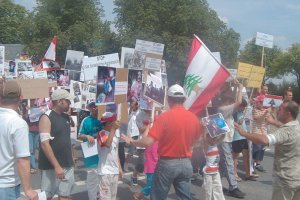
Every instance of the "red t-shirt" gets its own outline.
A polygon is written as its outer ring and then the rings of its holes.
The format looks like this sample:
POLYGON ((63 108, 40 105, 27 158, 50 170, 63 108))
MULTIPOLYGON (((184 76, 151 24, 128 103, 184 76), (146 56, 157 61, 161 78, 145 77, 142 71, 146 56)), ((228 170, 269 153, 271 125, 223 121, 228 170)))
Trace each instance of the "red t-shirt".
POLYGON ((171 110, 161 114, 154 122, 152 127, 149 132, 149 136, 159 141, 158 148, 158 152, 159 156, 174 158, 192 157, 192 147, 194 142, 200 137, 201 133, 200 124, 198 118, 194 114, 187 110, 182 106, 174 106, 171 110))

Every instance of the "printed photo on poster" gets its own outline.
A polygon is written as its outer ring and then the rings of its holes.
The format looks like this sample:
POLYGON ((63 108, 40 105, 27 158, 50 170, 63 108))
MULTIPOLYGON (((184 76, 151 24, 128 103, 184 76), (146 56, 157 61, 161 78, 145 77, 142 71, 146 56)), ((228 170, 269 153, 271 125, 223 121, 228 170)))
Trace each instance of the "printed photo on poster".
POLYGON ((154 101, 163 106, 165 105, 165 96, 166 86, 163 85, 162 82, 161 78, 158 77, 153 74, 154 73, 148 72, 146 79, 145 97, 146 97, 154 101))
POLYGON ((81 109, 81 100, 82 96, 81 98, 82 92, 82 83, 80 82, 75 81, 71 80, 70 83, 70 94, 74 95, 75 97, 73 101, 71 101, 71 106, 72 108, 76 108, 81 109))
POLYGON ((231 131, 230 130, 223 117, 221 113, 216 113, 218 114, 211 115, 207 117, 202 118, 202 122, 205 127, 206 125, 207 130, 209 134, 212 138, 222 135, 229 131, 231 131))
POLYGON ((17 71, 16 62, 11 60, 11 61, 8 62, 8 69, 5 69, 6 72, 7 70, 6 76, 11 77, 16 77, 17 75, 17 71))
POLYGON ((26 80, 29 79, 33 79, 34 78, 33 71, 19 71, 18 74, 18 79, 26 80))
POLYGON ((143 70, 139 70, 129 69, 128 74, 128 87, 127 100, 128 102, 135 101, 139 101, 140 95, 141 97, 142 85, 142 78, 143 70))
POLYGON ((79 71, 77 71, 69 70, 69 79, 72 80, 76 81, 80 81, 81 72, 79 71))
POLYGON ((21 60, 17 59, 15 60, 17 69, 18 72, 23 71, 34 71, 33 68, 31 61, 32 60, 21 60))
POLYGON ((48 81, 49 83, 56 82, 57 82, 57 76, 56 71, 47 71, 47 75, 48 81))
POLYGON ((65 63, 65 69, 77 71, 81 72, 82 61, 84 56, 84 52, 80 51, 67 50, 66 58, 65 63))
POLYGON ((132 68, 132 64, 134 52, 134 49, 132 48, 122 47, 121 58, 121 67, 126 68, 132 68))
POLYGON ((135 51, 134 52, 134 53, 132 61, 132 65, 129 66, 129 68, 139 69, 143 69, 145 65, 146 53, 147 52, 135 51))
POLYGON ((68 88, 70 84, 69 75, 69 74, 68 70, 56 70, 57 84, 57 86, 61 86, 65 88, 68 88))
POLYGON ((142 89, 142 90, 139 101, 139 108, 145 110, 152 110, 153 106, 153 101, 149 99, 144 97, 144 91, 145 85, 143 82, 142 89))
POLYGON ((107 67, 99 66, 98 69, 97 88, 97 93, 96 104, 98 105, 102 105, 114 103, 115 83, 116 68, 107 67))

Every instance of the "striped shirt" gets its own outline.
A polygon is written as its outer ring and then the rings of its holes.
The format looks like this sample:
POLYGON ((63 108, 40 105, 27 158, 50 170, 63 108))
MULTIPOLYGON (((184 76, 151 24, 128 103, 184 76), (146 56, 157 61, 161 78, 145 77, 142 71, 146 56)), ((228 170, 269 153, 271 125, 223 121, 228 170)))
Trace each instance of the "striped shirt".
POLYGON ((213 145, 215 146, 208 146, 205 157, 206 157, 206 164, 204 168, 203 167, 203 172, 206 174, 214 174, 219 172, 219 165, 220 155, 218 150, 217 145, 213 145))
POLYGON ((258 109, 254 108, 252 112, 253 117, 252 128, 251 132, 255 134, 262 134, 267 135, 267 125, 265 119, 266 116, 264 115, 266 111, 266 109, 262 108, 263 109, 258 109))

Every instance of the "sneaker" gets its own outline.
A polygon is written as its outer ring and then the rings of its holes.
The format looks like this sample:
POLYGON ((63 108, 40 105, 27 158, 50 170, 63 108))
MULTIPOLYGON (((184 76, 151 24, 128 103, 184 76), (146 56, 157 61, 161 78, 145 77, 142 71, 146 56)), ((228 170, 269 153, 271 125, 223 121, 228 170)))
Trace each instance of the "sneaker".
POLYGON ((137 186, 138 185, 137 178, 138 177, 131 177, 131 179, 132 185, 137 186))
POLYGON ((266 172, 266 171, 263 167, 262 165, 256 165, 255 167, 258 171, 262 172, 266 172))
POLYGON ((237 188, 236 188, 233 190, 228 192, 228 195, 233 197, 243 199, 245 197, 245 193, 244 193, 237 188))

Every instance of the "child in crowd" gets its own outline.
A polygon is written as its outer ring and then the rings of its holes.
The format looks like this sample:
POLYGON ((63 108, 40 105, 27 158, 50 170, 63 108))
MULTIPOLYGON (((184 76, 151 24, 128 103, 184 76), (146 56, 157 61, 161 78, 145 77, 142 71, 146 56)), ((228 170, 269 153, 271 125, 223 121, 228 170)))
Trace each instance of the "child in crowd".
POLYGON ((205 150, 206 164, 204 168, 203 167, 204 180, 203 184, 205 192, 205 200, 225 200, 222 188, 221 177, 220 179, 219 168, 219 164, 220 156, 217 145, 224 139, 225 135, 218 136, 213 138, 207 133, 204 136, 205 150))
POLYGON ((110 112, 105 112, 102 116, 101 121, 104 126, 104 130, 100 131, 97 136, 99 161, 98 165, 99 183, 99 194, 101 200, 116 200, 118 180, 119 176, 122 177, 122 169, 119 160, 118 153, 118 149, 119 139, 116 134, 117 130, 120 126, 120 122, 117 120, 117 116, 110 112))
MULTIPOLYGON (((237 171, 237 169, 238 159, 241 152, 243 156, 243 162, 245 174, 245 180, 249 180, 256 181, 256 177, 251 175, 250 174, 249 153, 248 142, 246 138, 240 135, 236 128, 234 134, 233 139, 232 146, 234 166, 234 174, 236 178, 237 182, 243 180, 238 176, 237 171)), ((233 115, 234 121, 239 124, 247 132, 247 128, 245 122, 245 115, 244 111, 247 106, 247 101, 244 99, 242 99, 242 102, 238 108, 237 113, 236 111, 233 115)))
MULTIPOLYGON (((143 199, 144 196, 147 196, 151 193, 153 175, 158 161, 158 156, 157 152, 158 146, 158 141, 157 141, 152 144, 152 145, 145 149, 144 155, 145 155, 144 171, 147 177, 147 184, 142 188, 140 192, 134 194, 134 198, 135 200, 139 200, 143 199)), ((148 135, 149 127, 147 123, 146 122, 145 126, 148 126, 143 135, 143 137, 144 137, 148 135)))

